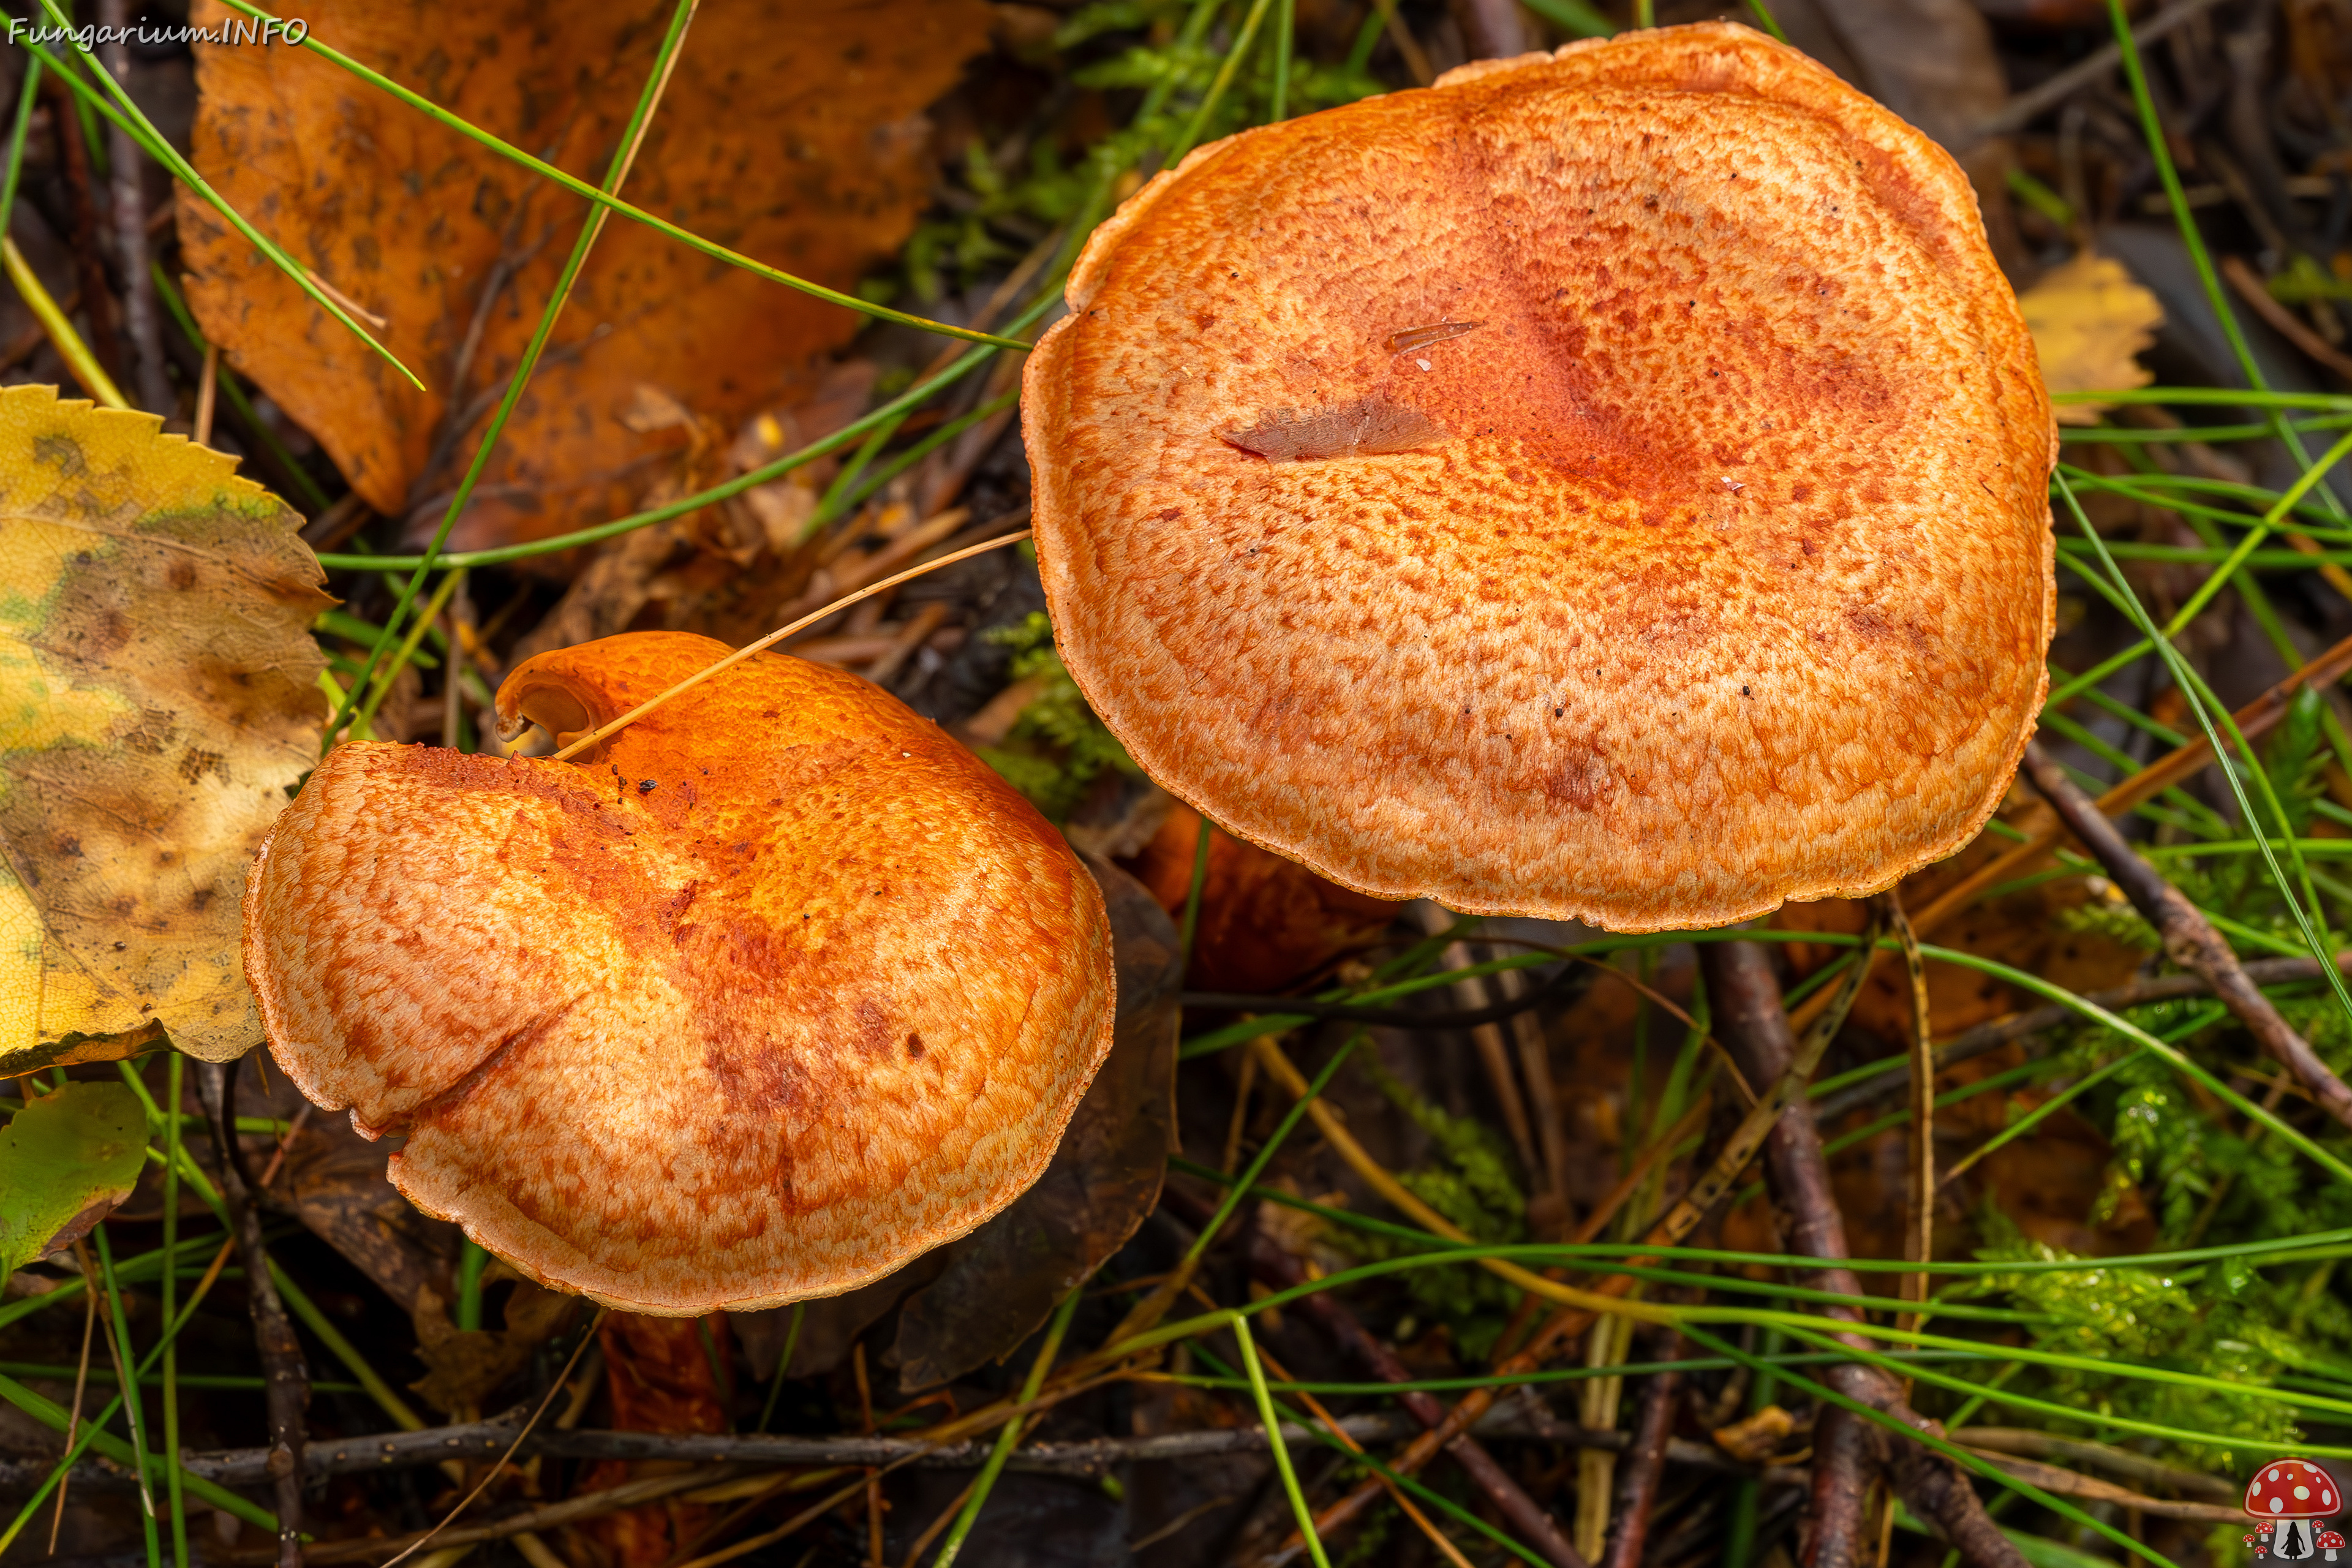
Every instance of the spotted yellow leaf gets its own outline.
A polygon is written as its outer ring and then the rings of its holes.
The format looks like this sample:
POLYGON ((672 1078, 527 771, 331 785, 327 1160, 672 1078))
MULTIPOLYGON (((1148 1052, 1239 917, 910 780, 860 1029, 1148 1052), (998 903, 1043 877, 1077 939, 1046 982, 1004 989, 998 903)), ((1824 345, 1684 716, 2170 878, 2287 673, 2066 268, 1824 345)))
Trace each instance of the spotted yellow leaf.
MULTIPOLYGON (((2048 273, 2018 300, 2035 344, 2045 385, 2052 394, 2126 390, 2148 384, 2153 377, 2136 358, 2153 343, 2164 313, 2155 295, 2133 279, 2121 263, 2085 251, 2048 273)), ((2094 425, 2109 404, 2061 403, 2053 410, 2060 424, 2094 425)))
POLYGON ((237 1055, 259 1039, 257 1017, 242 975, 239 948, 242 886, 254 849, 315 757, 325 707, 314 684, 321 660, 307 627, 327 600, 316 560, 296 536, 299 518, 258 486, 235 476, 235 460, 161 432, 154 417, 59 400, 50 387, 0 388, 0 1075, 57 1062, 115 1058, 168 1038, 185 1051, 215 1060, 237 1055))

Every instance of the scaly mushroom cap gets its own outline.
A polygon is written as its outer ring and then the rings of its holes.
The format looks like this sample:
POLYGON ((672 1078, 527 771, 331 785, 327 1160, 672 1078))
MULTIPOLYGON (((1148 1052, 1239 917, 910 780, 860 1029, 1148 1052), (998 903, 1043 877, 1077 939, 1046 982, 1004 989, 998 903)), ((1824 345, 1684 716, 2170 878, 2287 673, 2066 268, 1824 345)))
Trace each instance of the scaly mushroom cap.
POLYGON ((2042 698, 2054 593, 2046 485, 2055 442, 2032 343, 1957 165, 1924 137, 1799 54, 1731 24, 1643 32, 1455 70, 1437 83, 1230 137, 1154 179, 1092 237, 1067 286, 1070 310, 1028 362, 1023 405, 1043 576, 1063 658, 1097 712, 1154 778, 1223 825, 1360 891, 1643 930, 1730 922, 1793 900, 1867 892, 1952 851, 1979 828, 2005 791, 2042 698))
POLYGON ((2307 1461, 2282 1458, 2263 1467, 2249 1483, 2243 1505, 2244 1511, 2259 1518, 2310 1519, 2328 1517, 2339 1511, 2341 1504, 2335 1492, 2333 1478, 2323 1468, 2307 1461))
MULTIPOLYGON (((425 746, 351 743, 330 754, 270 834, 249 876, 245 961, 276 1058, 308 1097, 370 1133, 405 1132, 389 1173, 403 1194, 543 1283, 643 1313, 697 1314, 837 1293, 874 1279, 985 1221, 1039 1177, 1112 1038, 1115 984, 1107 914, 1097 887, 1057 832, 982 763, 887 695, 850 675, 771 653, 731 668, 625 728, 576 763, 473 756, 425 746)), ((566 739, 625 711, 730 651, 701 637, 646 632, 542 654, 516 669, 498 693, 501 720, 539 721, 566 739)))

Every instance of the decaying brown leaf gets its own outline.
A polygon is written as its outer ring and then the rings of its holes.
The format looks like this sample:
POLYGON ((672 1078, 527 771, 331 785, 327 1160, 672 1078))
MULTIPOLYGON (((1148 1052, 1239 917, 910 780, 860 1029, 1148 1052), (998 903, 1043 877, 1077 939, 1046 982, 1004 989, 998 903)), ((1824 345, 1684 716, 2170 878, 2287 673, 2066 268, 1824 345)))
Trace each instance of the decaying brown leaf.
POLYGON ((1084 856, 1102 889, 1112 929, 1118 990, 1114 1045, 1075 1114, 1045 1174, 1009 1207, 972 1233, 860 1289, 790 1307, 729 1315, 754 1375, 763 1381, 772 1375, 788 1337, 793 1345, 788 1377, 820 1375, 842 1364, 856 1342, 897 1309, 900 1315, 887 1361, 897 1363, 901 1387, 910 1390, 954 1379, 1012 1351, 1040 1325, 1064 1294, 1128 1241, 1157 1202, 1167 1155, 1176 1149, 1174 1071, 1179 991, 1174 924, 1138 880, 1100 857, 1084 856))
POLYGON ((329 602, 293 513, 258 486, 235 477, 235 460, 159 432, 155 417, 58 399, 52 388, 22 385, 0 391, 0 1072, 17 1075, 47 1063, 118 1058, 168 1035, 184 1051, 213 1060, 238 1056, 261 1037, 240 963, 241 892, 252 853, 315 756, 324 707, 309 623, 329 602))
POLYGON ((417 1313, 427 1292, 444 1300, 454 1295, 454 1272, 461 1234, 457 1226, 422 1215, 393 1188, 385 1173, 394 1145, 362 1137, 343 1115, 310 1117, 289 1141, 278 1190, 290 1200, 301 1222, 366 1274, 404 1310, 417 1313))
MULTIPOLYGON (((384 342, 428 384, 417 393, 200 203, 182 208, 192 301, 208 336, 315 437, 373 508, 396 517, 454 489, 471 439, 535 327, 587 206, 301 48, 201 47, 194 163, 226 197, 327 282, 388 322, 384 342)), ((964 59, 985 46, 989 10, 980 0, 767 0, 700 13, 624 195, 637 205, 799 276, 843 289, 904 237, 926 198, 922 107, 951 85, 964 59)), ((608 224, 455 541, 458 547, 547 535, 626 512, 688 436, 677 426, 630 416, 646 385, 726 427, 769 404, 856 329, 858 317, 714 261, 624 219, 608 224)), ((593 0, 553 11, 528 1, 323 0, 305 12, 312 34, 509 142, 588 179, 601 178, 662 39, 667 8, 633 0, 593 0)), ((194 19, 215 25, 230 13, 208 0, 194 19)))
POLYGON ((492 1394, 528 1365, 534 1349, 562 1331, 574 1317, 580 1298, 545 1289, 499 1267, 499 1272, 514 1282, 503 1311, 504 1330, 460 1330, 452 1322, 446 1302, 430 1282, 418 1282, 411 1317, 418 1336, 418 1358, 427 1366, 427 1375, 409 1386, 431 1406, 449 1415, 479 1411, 492 1394))
MULTIPOLYGON (((2120 262, 2085 251, 2052 271, 2021 296, 2018 302, 2033 339, 2046 387, 2053 393, 2131 389, 2149 384, 2153 376, 2135 357, 2152 345, 2164 313, 2155 295, 2134 280, 2120 262)), ((2053 410, 2060 424, 2094 425, 2109 404, 2060 404, 2053 410)))
POLYGON ((1103 889, 1112 926, 1118 985, 1114 1042, 1045 1175, 1005 1211, 950 1247, 942 1273, 902 1301, 895 1348, 902 1387, 910 1390, 957 1378, 1013 1349, 1043 1322, 1059 1300, 1128 1241, 1157 1202, 1166 1159, 1176 1146, 1174 1094, 1180 978, 1176 929, 1142 884, 1104 860, 1089 858, 1089 867, 1103 889))
POLYGON ((1742 1421, 1716 1429, 1712 1435, 1717 1445, 1731 1457, 1745 1463, 1759 1463, 1769 1458, 1797 1427, 1791 1414, 1777 1405, 1769 1405, 1742 1421))

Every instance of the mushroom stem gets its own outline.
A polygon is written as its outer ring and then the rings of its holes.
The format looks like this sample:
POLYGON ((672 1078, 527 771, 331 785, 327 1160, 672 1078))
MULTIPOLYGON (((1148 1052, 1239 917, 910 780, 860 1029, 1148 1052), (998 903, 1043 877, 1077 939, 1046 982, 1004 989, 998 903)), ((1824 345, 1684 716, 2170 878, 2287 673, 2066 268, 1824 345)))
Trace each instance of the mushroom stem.
MULTIPOLYGON (((1888 1480, 1916 1515, 1938 1530, 1968 1563, 2024 1568, 2025 1559, 1984 1511, 1966 1473, 1952 1459, 1912 1439, 1856 1417, 1850 1424, 1831 1420, 1827 1411, 1816 1433, 1814 1568, 1840 1568, 1861 1559, 1861 1484, 1843 1479, 1832 1493, 1823 1476, 1840 1472, 1847 1445, 1862 1447, 1885 1466, 1888 1480), (1851 1530, 1834 1538, 1842 1554, 1832 1552, 1832 1529, 1845 1531, 1848 1491, 1852 1496, 1851 1530)), ((1822 1259, 1825 1267, 1804 1283, 1815 1289, 1859 1297, 1859 1279, 1843 1265, 1850 1256, 1810 1104, 1800 1095, 1782 1111, 1765 1143, 1768 1170, 1790 1251, 1822 1259)), ((1753 1082, 1775 1082, 1796 1055, 1796 1047, 1778 984, 1761 946, 1741 942, 1703 945, 1701 960, 1719 1033, 1753 1082)), ((1873 1366, 1853 1362, 1826 1369, 1822 1379, 1840 1394, 1895 1418, 1905 1426, 1941 1436, 1943 1429, 1909 1408, 1895 1380, 1873 1366)), ((1823 1315, 1858 1319, 1852 1310, 1825 1305, 1823 1315)), ((1867 1348, 1858 1337, 1840 1336, 1859 1348, 1867 1348)))
POLYGON ((2328 1068, 2251 979, 2231 949, 2204 916, 2149 863, 2136 855, 2111 821, 2037 743, 2028 743, 2024 769, 2068 826, 2162 938, 2167 958, 2207 980, 2221 1001, 2258 1041, 2332 1117, 2352 1127, 2352 1090, 2328 1068))
POLYGON ((304 1480, 305 1412, 309 1396, 309 1381, 302 1351, 272 1279, 263 1242, 261 1221, 236 1140, 234 1063, 206 1062, 197 1064, 199 1091, 210 1121, 221 1169, 221 1191, 247 1283, 257 1348, 267 1378, 266 1408, 277 1516, 279 1523, 280 1568, 299 1568, 304 1480))

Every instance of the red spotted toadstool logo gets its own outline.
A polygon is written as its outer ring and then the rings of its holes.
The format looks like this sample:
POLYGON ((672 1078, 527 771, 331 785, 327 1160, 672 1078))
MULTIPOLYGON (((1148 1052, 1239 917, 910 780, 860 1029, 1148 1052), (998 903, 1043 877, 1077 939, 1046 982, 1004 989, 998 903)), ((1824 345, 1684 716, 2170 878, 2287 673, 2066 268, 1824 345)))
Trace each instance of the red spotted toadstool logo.
POLYGON ((2261 1467, 2248 1484, 2243 1504, 2244 1511, 2258 1521, 2258 1529, 2243 1538, 2259 1557, 2299 1561, 2318 1557, 2335 1563, 2347 1545, 2344 1536, 2333 1530, 2318 1530, 2318 1523, 2342 1511, 2344 1501, 2334 1477, 2317 1466, 2303 1459, 2278 1458, 2261 1467))

